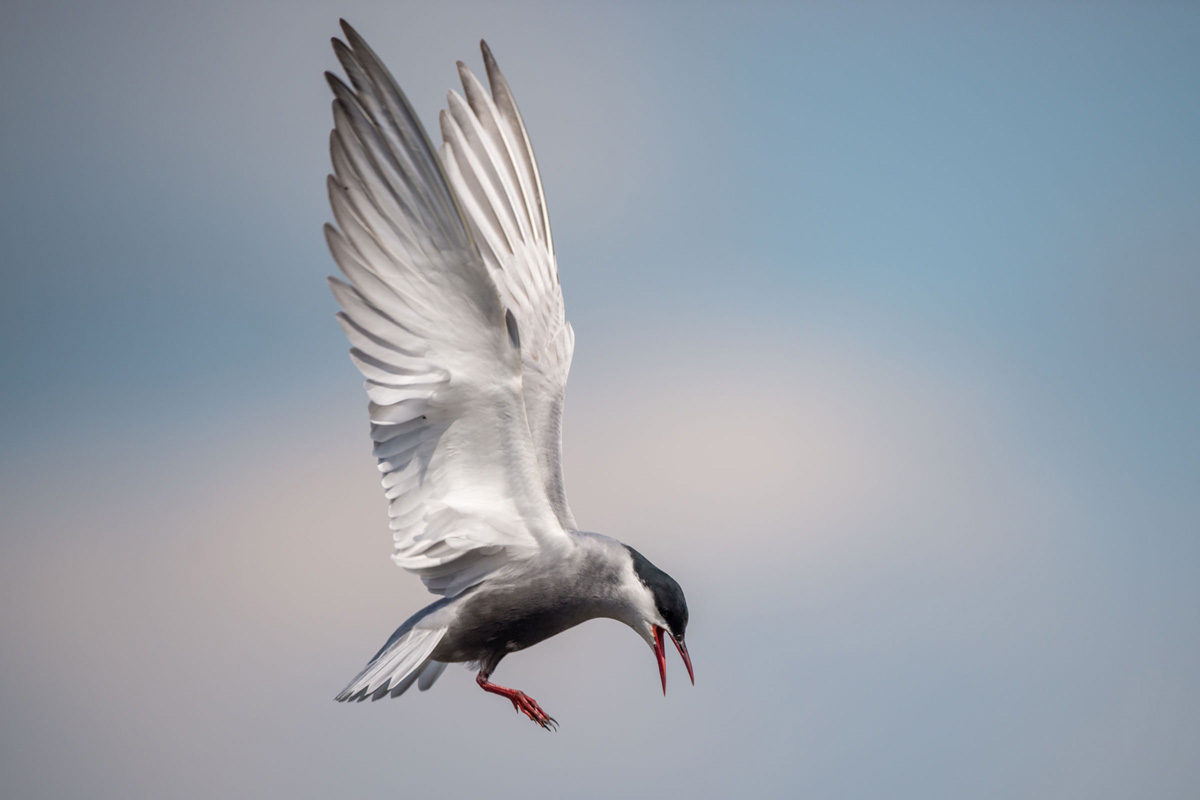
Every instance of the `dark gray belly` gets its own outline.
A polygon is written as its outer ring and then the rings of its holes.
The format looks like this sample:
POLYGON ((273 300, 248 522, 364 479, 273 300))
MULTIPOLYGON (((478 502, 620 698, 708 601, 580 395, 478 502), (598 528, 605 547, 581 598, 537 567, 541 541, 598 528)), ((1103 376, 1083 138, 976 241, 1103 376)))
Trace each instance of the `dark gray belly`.
POLYGON ((490 670, 506 654, 531 646, 587 620, 609 615, 612 595, 618 579, 617 568, 602 564, 591 564, 589 569, 580 570, 569 576, 559 575, 552 579, 545 578, 509 587, 480 587, 466 597, 456 622, 431 655, 435 660, 450 662, 477 661, 490 670))

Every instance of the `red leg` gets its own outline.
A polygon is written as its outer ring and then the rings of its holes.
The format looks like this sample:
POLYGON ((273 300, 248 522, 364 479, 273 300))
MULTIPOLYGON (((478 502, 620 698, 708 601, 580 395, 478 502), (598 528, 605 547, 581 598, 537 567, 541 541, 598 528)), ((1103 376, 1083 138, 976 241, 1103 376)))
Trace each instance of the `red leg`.
POLYGON ((488 673, 481 670, 478 674, 476 679, 479 686, 487 692, 498 694, 510 700, 516 710, 521 712, 545 729, 557 729, 556 721, 545 713, 534 699, 523 692, 494 684, 488 680, 488 673))

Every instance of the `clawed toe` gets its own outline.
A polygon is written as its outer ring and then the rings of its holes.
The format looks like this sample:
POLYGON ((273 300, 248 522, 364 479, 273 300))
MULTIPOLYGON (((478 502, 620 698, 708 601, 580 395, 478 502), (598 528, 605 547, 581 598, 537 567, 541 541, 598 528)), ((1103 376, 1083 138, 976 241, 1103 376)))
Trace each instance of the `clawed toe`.
POLYGON ((544 729, 557 731, 558 727, 557 721, 544 712, 537 702, 523 692, 496 685, 487 680, 487 675, 481 671, 476 678, 478 684, 486 691, 504 696, 509 699, 515 709, 525 715, 544 729))
POLYGON ((530 697, 522 693, 517 697, 513 699, 514 707, 525 714, 530 719, 540 725, 544 729, 557 731, 558 724, 556 720, 545 713, 543 709, 530 697))

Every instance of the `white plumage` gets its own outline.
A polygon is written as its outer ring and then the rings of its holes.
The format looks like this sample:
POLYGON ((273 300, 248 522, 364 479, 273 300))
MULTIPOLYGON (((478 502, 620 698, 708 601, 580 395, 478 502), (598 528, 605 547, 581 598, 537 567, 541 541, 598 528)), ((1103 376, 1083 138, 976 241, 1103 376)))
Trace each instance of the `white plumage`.
POLYGON ((465 67, 459 66, 470 103, 451 93, 451 114, 441 114, 445 141, 439 161, 394 80, 362 40, 347 27, 349 46, 334 44, 353 88, 330 76, 335 95, 329 194, 337 226, 325 227, 331 252, 349 283, 330 279, 355 363, 366 378, 371 427, 396 544, 394 561, 419 575, 431 591, 452 596, 510 561, 529 558, 537 549, 565 539, 564 524, 575 527, 562 489, 560 432, 563 397, 573 338, 565 321, 541 185, 520 117, 485 46, 489 75, 499 90, 494 101, 465 67), (512 314, 520 346, 510 336, 505 312, 512 314))

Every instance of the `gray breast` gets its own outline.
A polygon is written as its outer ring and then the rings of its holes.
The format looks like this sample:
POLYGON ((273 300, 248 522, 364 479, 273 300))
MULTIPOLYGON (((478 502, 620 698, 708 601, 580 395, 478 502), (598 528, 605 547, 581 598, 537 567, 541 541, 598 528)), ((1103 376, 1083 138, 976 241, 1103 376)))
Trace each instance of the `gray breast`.
POLYGON ((622 565, 607 553, 585 550, 569 561, 538 572, 519 582, 480 586, 464 599, 454 624, 432 655, 436 661, 476 661, 490 669, 507 653, 526 648, 589 619, 614 615, 622 565))

